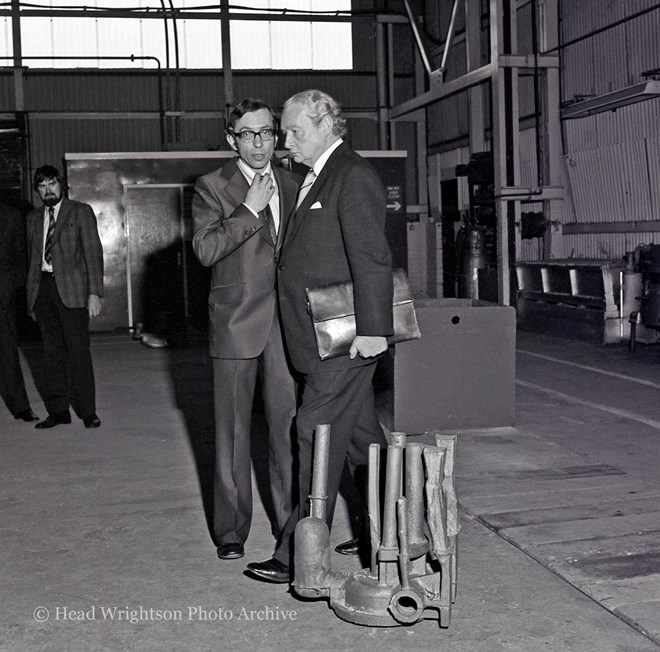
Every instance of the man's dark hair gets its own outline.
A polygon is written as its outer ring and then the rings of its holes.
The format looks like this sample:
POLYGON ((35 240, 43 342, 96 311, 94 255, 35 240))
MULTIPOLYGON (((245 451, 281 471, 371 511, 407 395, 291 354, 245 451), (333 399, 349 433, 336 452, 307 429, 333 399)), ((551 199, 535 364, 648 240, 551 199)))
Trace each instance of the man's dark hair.
POLYGON ((241 101, 235 106, 229 114, 227 122, 227 131, 232 134, 233 132, 235 124, 247 113, 255 112, 265 108, 270 113, 273 123, 274 130, 277 131, 278 127, 277 119, 271 109, 263 100, 255 98, 246 98, 241 101))
POLYGON ((67 186, 65 178, 61 175, 58 169, 50 165, 43 165, 36 170, 34 174, 34 180, 33 184, 35 191, 40 183, 54 179, 58 181, 64 190, 67 186))

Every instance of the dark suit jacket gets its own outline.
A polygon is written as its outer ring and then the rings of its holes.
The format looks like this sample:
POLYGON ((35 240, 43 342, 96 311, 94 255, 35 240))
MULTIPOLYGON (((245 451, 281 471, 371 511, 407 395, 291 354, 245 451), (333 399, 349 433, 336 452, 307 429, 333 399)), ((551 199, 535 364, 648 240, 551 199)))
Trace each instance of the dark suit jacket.
MULTIPOLYGON (((89 295, 103 296, 103 253, 95 216, 91 206, 64 197, 61 202, 53 237, 53 245, 51 251, 52 266, 59 295, 65 306, 69 308, 87 308, 89 295)), ((39 291, 40 284, 44 231, 45 206, 28 213, 27 224, 29 263, 27 290, 28 312, 32 313, 39 291)))
MULTIPOLYGON (((270 331, 276 305, 275 282, 275 251, 277 243, 273 242, 263 219, 257 218, 243 203, 249 187, 247 181, 237 165, 237 159, 232 159, 220 168, 198 179, 196 183, 192 206, 194 230, 193 247, 196 256, 203 265, 213 267, 209 299, 210 353, 212 357, 246 359, 258 356, 263 350, 270 331)), ((273 165, 273 172, 279 188, 280 214, 279 241, 286 227, 288 217, 294 206, 299 184, 297 177, 273 165)))
POLYGON ((357 335, 386 336, 392 334, 392 281, 391 256, 385 233, 386 197, 382 183, 370 163, 342 143, 331 155, 306 197, 289 222, 278 263, 278 288, 286 343, 294 366, 303 373, 335 370, 372 362, 357 356, 352 362, 347 355, 324 361, 319 358, 312 322, 307 310, 305 289, 351 279, 354 285, 357 335))
POLYGON ((27 267, 26 244, 25 226, 19 211, 4 204, 0 204, 0 308, 7 308, 17 292, 25 282, 27 267))

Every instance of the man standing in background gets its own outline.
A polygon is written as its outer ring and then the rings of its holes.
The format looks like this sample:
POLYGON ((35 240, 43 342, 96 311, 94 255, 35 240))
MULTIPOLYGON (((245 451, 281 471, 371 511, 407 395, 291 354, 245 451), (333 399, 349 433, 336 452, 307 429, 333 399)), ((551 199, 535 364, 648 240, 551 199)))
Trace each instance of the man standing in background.
POLYGON ((27 264, 25 226, 18 210, 4 204, 0 204, 0 394, 15 418, 28 422, 39 420, 31 409, 25 386, 17 345, 16 320, 16 294, 25 283, 27 264))
POLYGON ((90 205, 67 199, 65 195, 66 183, 55 166, 45 165, 35 170, 34 187, 45 206, 31 211, 27 218, 29 265, 27 288, 28 312, 35 317, 41 333, 43 346, 44 400, 48 414, 46 419, 36 424, 37 429, 51 428, 58 425, 71 423, 70 404, 88 429, 99 427, 101 423, 96 413, 95 381, 90 348, 89 319, 100 315, 103 290, 103 252, 94 213, 90 205))

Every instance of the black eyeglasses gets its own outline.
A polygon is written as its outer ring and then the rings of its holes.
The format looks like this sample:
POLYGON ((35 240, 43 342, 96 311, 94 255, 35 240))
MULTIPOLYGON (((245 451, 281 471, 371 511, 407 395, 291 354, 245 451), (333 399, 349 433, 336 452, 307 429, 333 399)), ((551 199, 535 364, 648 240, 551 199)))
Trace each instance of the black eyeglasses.
POLYGON ((237 138, 244 143, 248 143, 253 142, 255 137, 259 136, 262 141, 269 141, 273 139, 275 135, 275 130, 270 128, 266 128, 257 132, 249 130, 245 130, 238 132, 232 132, 232 135, 237 138))

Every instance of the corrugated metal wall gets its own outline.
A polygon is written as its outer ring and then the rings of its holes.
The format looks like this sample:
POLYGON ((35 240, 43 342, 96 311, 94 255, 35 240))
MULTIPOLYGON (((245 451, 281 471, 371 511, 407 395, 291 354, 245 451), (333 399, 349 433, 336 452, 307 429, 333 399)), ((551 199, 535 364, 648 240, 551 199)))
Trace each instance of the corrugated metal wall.
MULTIPOLYGON (((660 98, 579 119, 563 121, 565 164, 563 171, 565 197, 563 214, 560 218, 570 232, 570 224, 588 225, 591 233, 569 233, 564 235, 565 253, 574 257, 618 259, 639 244, 660 240, 659 232, 635 232, 633 223, 628 232, 609 232, 607 225, 615 222, 642 223, 660 220, 658 146, 660 131, 660 98)), ((600 96, 642 82, 641 72, 660 66, 660 10, 651 11, 592 36, 587 35, 658 4, 649 0, 564 0, 562 4, 561 43, 585 36, 588 37, 564 48, 561 53, 562 97, 564 102, 582 95, 600 96)))
MULTIPOLYGON (((660 156, 658 149, 660 130, 660 98, 643 102, 592 116, 563 122, 565 161, 564 171, 565 209, 561 221, 567 225, 564 241, 566 254, 577 257, 618 259, 638 245, 660 240, 659 232, 635 232, 640 225, 631 224, 660 221, 659 181, 660 177, 660 156), (607 225, 616 222, 631 223, 629 231, 611 232, 607 225), (589 226, 590 233, 570 233, 571 223, 589 226)), ((655 10, 622 23, 564 48, 561 54, 562 100, 569 101, 580 95, 600 96, 643 81, 641 73, 660 66, 660 10, 655 10)), ((657 5, 653 0, 563 0, 562 6, 561 40, 565 42, 581 37, 657 5)))
POLYGON ((61 74, 47 73, 43 74, 29 73, 24 76, 25 107, 29 111, 154 111, 158 111, 158 95, 157 76, 140 73, 128 74, 93 74, 77 73, 61 74))
MULTIPOLYGON (((158 151, 162 149, 158 109, 158 75, 149 72, 129 73, 122 71, 87 72, 65 71, 25 71, 25 104, 30 126, 30 150, 33 167, 49 161, 59 166, 66 152, 141 151, 158 151)), ((166 121, 166 140, 173 141, 172 147, 178 149, 227 149, 223 119, 225 104, 223 77, 220 73, 183 73, 179 77, 179 104, 175 103, 175 74, 161 76, 163 92, 172 98, 163 108, 178 109, 187 112, 183 117, 166 121), (196 111, 207 115, 195 116, 196 111)), ((372 111, 376 105, 377 89, 375 75, 370 73, 235 73, 233 80, 235 99, 251 96, 261 97, 278 110, 289 95, 306 88, 320 87, 341 101, 345 111, 372 111)), ((377 127, 372 119, 349 120, 352 143, 358 149, 377 149, 377 127)), ((13 111, 13 76, 7 71, 0 74, 0 111, 13 111)), ((405 148, 410 143, 402 142, 399 147, 405 148)), ((407 137, 402 129, 402 140, 407 137)))
POLYGON ((33 119, 30 123, 30 137, 33 168, 49 163, 61 168, 64 154, 68 152, 104 152, 121 151, 120 145, 130 144, 126 151, 159 151, 160 137, 158 120, 144 119, 140 120, 132 119, 102 120, 84 119, 71 120, 63 119, 33 119))
POLYGON ((573 190, 576 222, 584 224, 610 222, 653 220, 654 210, 651 205, 650 179, 648 173, 646 140, 637 140, 573 153, 567 155, 569 178, 573 190))
MULTIPOLYGON (((564 201, 557 217, 572 232, 571 224, 585 225, 592 233, 571 233, 564 235, 566 254, 578 257, 618 259, 639 244, 660 241, 657 225, 660 220, 660 98, 620 108, 616 111, 562 122, 564 161, 563 170, 564 201), (628 231, 610 232, 614 222, 632 223, 628 231), (647 223, 648 227, 637 227, 636 222, 647 223), (656 229, 640 233, 636 228, 656 229)), ((560 0, 560 43, 583 39, 560 49, 562 101, 572 100, 577 96, 600 96, 643 81, 642 72, 660 68, 660 10, 655 0, 560 0), (604 29, 618 21, 625 21, 609 29, 604 29), (626 21, 640 11, 644 14, 626 21)), ((468 136, 467 105, 460 102, 460 95, 429 106, 429 147, 442 152, 458 139, 461 145, 468 136)), ((536 186, 537 163, 535 129, 526 129, 520 132, 521 183, 526 186, 536 186)), ((534 115, 533 78, 519 77, 519 108, 521 118, 534 115)), ((519 5, 518 22, 520 51, 530 52, 531 3, 519 5)), ((443 23, 427 27, 434 34, 444 37, 448 20, 447 12, 427 10, 426 19, 443 23)), ((528 260, 539 258, 539 240, 522 241, 518 259, 528 260)), ((523 204, 522 211, 542 210, 539 204, 523 204)), ((459 162, 466 163, 469 153, 462 149, 465 158, 459 162)), ((485 24, 482 29, 482 39, 488 32, 485 24)), ((489 124, 488 105, 485 124, 489 124)))
MULTIPOLYGON (((651 11, 577 43, 568 45, 563 49, 561 64, 564 101, 579 95, 600 95, 640 82, 640 73, 659 67, 658 52, 658 35, 660 31, 660 11, 651 11)), ((562 5, 561 41, 566 43, 657 5, 654 0, 563 0, 562 5)))
MULTIPOLYGON (((564 224, 605 225, 614 221, 660 221, 659 178, 660 98, 610 112, 562 123, 565 158, 564 177, 565 199, 560 218, 564 224)), ((117 72, 44 73, 26 70, 26 107, 30 115, 30 138, 33 166, 46 161, 60 162, 65 151, 151 151, 160 149, 160 126, 158 120, 157 76, 150 72, 131 73, 117 72), (47 113, 94 112, 131 113, 112 119, 73 119, 47 113)), ((583 94, 599 95, 637 83, 641 72, 660 66, 660 10, 656 10, 561 49, 562 99, 566 101, 583 94)), ((374 110, 377 106, 374 27, 362 21, 356 27, 355 73, 234 73, 234 97, 260 96, 277 108, 292 93, 308 87, 321 87, 343 102, 345 111, 374 110)), ((179 106, 171 99, 168 106, 190 113, 177 121, 180 147, 209 148, 225 147, 221 120, 216 116, 196 116, 190 112, 223 112, 225 103, 222 74, 211 71, 207 73, 184 72, 180 75, 179 106)), ((561 43, 579 38, 633 14, 658 5, 655 0, 561 0, 561 43)), ((453 158, 459 163, 467 163, 468 109, 465 92, 428 107, 428 145, 435 153, 461 146, 453 158)), ((566 235, 566 252, 579 256, 620 257, 640 234, 596 233, 566 235)), ((411 74, 412 54, 408 27, 396 25, 392 30, 396 45, 396 102, 415 96, 411 74)), ((536 178, 536 143, 533 129, 521 131, 520 141, 522 182, 533 186, 536 178)), ((350 122, 352 144, 359 149, 377 149, 378 141, 377 125, 367 117, 350 122)), ((451 3, 427 2, 426 29, 437 38, 444 38, 451 3)), ((0 112, 13 110, 13 81, 10 72, 0 72, 0 112)), ((465 72, 465 43, 458 41, 448 60, 448 80, 465 72)), ((532 78, 520 78, 520 113, 523 118, 534 113, 532 78)), ((531 4, 520 5, 519 42, 521 49, 530 49, 531 4)), ((400 127, 396 147, 414 152, 414 129, 400 127)), ((524 243, 519 257, 531 256, 538 246, 524 243)), ((488 25, 482 25, 482 42, 487 43, 488 25)), ((174 76, 170 75, 170 99, 174 91, 174 76)), ((489 121, 489 105, 485 101, 486 125, 489 121)), ((481 0, 482 11, 487 11, 487 0, 481 0)), ((658 240, 658 232, 645 237, 658 240)), ((438 47, 433 56, 439 57, 442 51, 438 47)))

